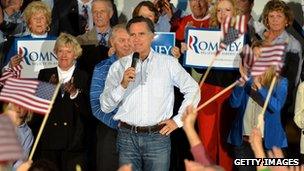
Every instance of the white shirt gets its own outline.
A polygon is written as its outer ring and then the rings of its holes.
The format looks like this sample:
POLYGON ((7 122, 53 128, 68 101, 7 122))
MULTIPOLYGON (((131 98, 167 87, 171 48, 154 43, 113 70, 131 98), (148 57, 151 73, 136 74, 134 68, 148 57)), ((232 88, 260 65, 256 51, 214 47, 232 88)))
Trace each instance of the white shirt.
POLYGON ((103 112, 108 113, 118 107, 118 110, 114 117, 115 120, 119 120, 135 126, 150 126, 155 125, 165 120, 170 119, 173 114, 174 94, 174 86, 178 87, 184 95, 184 100, 177 114, 173 119, 180 128, 183 124, 181 120, 182 115, 186 107, 192 103, 195 107, 197 105, 200 99, 200 91, 198 85, 195 81, 183 68, 176 59, 171 56, 161 54, 154 52, 152 48, 148 56, 144 61, 138 60, 136 68, 136 74, 135 81, 129 83, 127 89, 125 89, 121 86, 121 82, 125 70, 131 66, 132 54, 122 58, 114 63, 110 68, 105 84, 105 88, 100 97, 101 108, 103 112))
POLYGON ((294 113, 295 111, 294 120, 294 121, 299 128, 301 129, 301 133, 300 148, 301 154, 304 154, 304 120, 304 82, 303 82, 299 84, 296 97, 295 108, 294 113))
POLYGON ((57 70, 60 84, 61 83, 65 83, 69 81, 72 77, 75 69, 75 63, 73 66, 66 71, 62 70, 59 66, 57 66, 57 70))
MULTIPOLYGON (((250 136, 252 132, 252 129, 258 126, 259 119, 258 121, 258 119, 262 112, 262 107, 250 97, 249 96, 245 111, 243 121, 243 135, 245 135, 250 136)), ((264 120, 260 128, 259 127, 262 137, 264 137, 264 120)))
POLYGON ((88 30, 90 30, 93 28, 93 24, 92 9, 92 2, 93 0, 88 1, 90 2, 84 3, 83 4, 82 0, 77 0, 78 2, 78 10, 80 15, 83 15, 83 5, 87 6, 88 18, 88 30))

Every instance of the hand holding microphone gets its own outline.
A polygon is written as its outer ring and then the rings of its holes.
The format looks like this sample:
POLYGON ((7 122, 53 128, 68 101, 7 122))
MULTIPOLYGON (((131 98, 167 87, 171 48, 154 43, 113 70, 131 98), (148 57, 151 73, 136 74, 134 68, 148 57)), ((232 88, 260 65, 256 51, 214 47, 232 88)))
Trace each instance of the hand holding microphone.
POLYGON ((128 86, 129 82, 134 81, 136 74, 136 64, 139 58, 139 54, 138 52, 134 52, 133 57, 132 55, 132 60, 131 67, 130 67, 124 72, 123 79, 121 83, 122 87, 126 89, 128 86))

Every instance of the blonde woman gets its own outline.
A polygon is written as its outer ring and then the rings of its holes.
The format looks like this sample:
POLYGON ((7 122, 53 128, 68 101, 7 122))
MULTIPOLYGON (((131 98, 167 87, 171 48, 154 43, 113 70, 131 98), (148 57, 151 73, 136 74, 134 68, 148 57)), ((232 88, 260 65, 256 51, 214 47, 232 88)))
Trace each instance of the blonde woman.
MULTIPOLYGON (((205 148, 206 148, 206 153, 210 155, 211 160, 225 168, 228 171, 233 169, 233 161, 230 154, 230 146, 226 142, 232 120, 231 113, 234 113, 230 106, 228 101, 231 91, 229 91, 207 106, 198 112, 199 113, 197 119, 198 121, 199 135, 205 148)), ((231 84, 238 79, 238 70, 211 69, 211 70, 205 82, 201 88, 201 99, 200 104, 205 102, 231 84)), ((238 14, 235 1, 233 0, 220 0, 222 1, 217 1, 211 12, 210 24, 209 28, 220 28, 221 23, 225 21, 226 17, 232 17, 238 14)), ((206 69, 197 70, 199 73, 204 74, 206 69)))
MULTIPOLYGON (((89 84, 87 74, 76 67, 76 59, 81 55, 82 50, 79 44, 76 40, 74 36, 68 34, 62 33, 57 39, 55 44, 54 51, 58 59, 58 66, 53 68, 44 69, 40 70, 38 79, 42 81, 54 83, 61 82, 61 90, 58 94, 54 103, 44 130, 35 154, 34 159, 46 159, 52 161, 62 171, 75 170, 76 164, 79 164, 83 170, 87 170, 86 157, 85 133, 87 126, 86 121, 90 114, 89 111, 89 98, 88 94, 89 88, 88 89, 89 84)), ((40 125, 38 116, 35 116, 36 132, 40 125)))
POLYGON ((49 30, 50 32, 51 15, 51 11, 49 7, 44 3, 40 1, 35 1, 33 2, 32 2, 25 8, 24 13, 25 22, 26 22, 28 28, 29 34, 21 37, 15 38, 15 39, 9 51, 6 55, 4 61, 4 65, 8 64, 10 60, 10 64, 12 68, 13 67, 17 65, 21 62, 22 58, 22 56, 18 54, 17 46, 17 42, 20 40, 40 40, 51 39, 55 39, 55 37, 47 34, 49 30))

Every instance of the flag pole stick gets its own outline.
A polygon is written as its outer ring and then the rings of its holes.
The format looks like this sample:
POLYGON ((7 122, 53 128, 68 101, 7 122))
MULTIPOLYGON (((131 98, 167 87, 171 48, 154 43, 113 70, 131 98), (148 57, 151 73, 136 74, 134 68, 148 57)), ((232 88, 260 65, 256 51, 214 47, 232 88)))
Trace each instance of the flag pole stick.
POLYGON ((265 103, 264 103, 261 114, 259 115, 262 117, 258 117, 258 122, 257 127, 260 128, 262 127, 263 119, 264 119, 264 115, 270 99, 275 83, 277 79, 277 76, 275 76, 272 80, 268 93, 266 97, 265 103))
POLYGON ((220 53, 220 51, 216 53, 212 59, 212 60, 209 65, 205 73, 204 74, 200 83, 199 86, 201 88, 205 81, 214 63, 216 59, 216 58, 220 53))
POLYGON ((38 144, 39 140, 41 136, 46 123, 49 116, 49 114, 51 110, 55 100, 59 91, 60 87, 61 84, 59 82, 56 87, 54 93, 52 97, 52 99, 47 112, 40 127, 38 134, 36 138, 32 149, 31 148, 31 152, 28 159, 31 160, 32 160, 34 153, 38 144))
POLYGON ((199 106, 198 107, 196 110, 196 112, 197 112, 212 102, 225 93, 231 89, 238 84, 238 81, 235 81, 235 82, 231 84, 231 85, 224 89, 220 92, 205 102, 199 106))
MULTIPOLYGON (((206 79, 208 74, 209 74, 210 71, 212 66, 213 66, 214 63, 216 58, 220 52, 219 52, 217 53, 216 53, 212 59, 212 60, 209 65, 204 75, 203 76, 201 81, 200 82, 198 90, 198 94, 202 92, 200 92, 202 86, 206 79)), ((197 98, 197 94, 193 96, 191 104, 193 104, 195 99, 196 96, 197 98)))

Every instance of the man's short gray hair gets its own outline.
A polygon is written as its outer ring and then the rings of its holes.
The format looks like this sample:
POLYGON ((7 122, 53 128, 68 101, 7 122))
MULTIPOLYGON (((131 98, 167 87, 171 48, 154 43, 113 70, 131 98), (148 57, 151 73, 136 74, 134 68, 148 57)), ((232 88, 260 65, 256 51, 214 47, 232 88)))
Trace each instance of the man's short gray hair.
POLYGON ((116 32, 121 29, 128 31, 126 29, 126 25, 124 24, 118 24, 114 26, 111 30, 109 34, 109 39, 111 39, 115 37, 116 36, 116 32))
POLYGON ((114 7, 112 0, 93 0, 92 2, 92 6, 93 6, 95 2, 103 2, 107 3, 108 6, 110 11, 113 13, 114 12, 113 5, 114 7))

